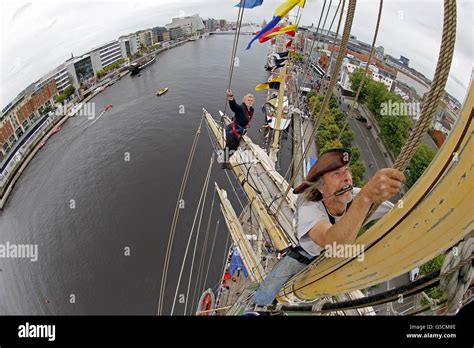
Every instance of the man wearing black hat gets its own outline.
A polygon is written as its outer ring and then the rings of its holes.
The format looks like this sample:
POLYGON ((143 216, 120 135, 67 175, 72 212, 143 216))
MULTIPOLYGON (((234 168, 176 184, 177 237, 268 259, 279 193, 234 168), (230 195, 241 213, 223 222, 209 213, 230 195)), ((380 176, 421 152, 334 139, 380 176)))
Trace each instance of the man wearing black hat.
POLYGON ((305 181, 295 189, 294 193, 301 194, 297 199, 298 208, 296 214, 297 225, 296 230, 300 245, 287 251, 285 255, 273 268, 254 295, 253 303, 259 305, 267 305, 272 303, 285 282, 295 274, 302 270, 324 250, 326 246, 353 244, 369 210, 372 204, 381 204, 369 220, 378 219, 392 208, 393 204, 387 200, 398 193, 405 178, 402 172, 395 169, 385 168, 378 171, 367 183, 362 189, 353 186, 350 168, 351 153, 349 149, 338 148, 329 150, 322 154, 310 170, 305 181))

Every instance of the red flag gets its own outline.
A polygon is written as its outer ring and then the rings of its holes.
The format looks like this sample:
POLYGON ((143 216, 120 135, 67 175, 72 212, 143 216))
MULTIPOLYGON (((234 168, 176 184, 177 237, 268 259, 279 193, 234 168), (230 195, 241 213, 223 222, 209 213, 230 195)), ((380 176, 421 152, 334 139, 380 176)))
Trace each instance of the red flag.
POLYGON ((291 39, 286 43, 286 47, 290 47, 292 44, 292 39, 291 39))
MULTIPOLYGON (((269 38, 267 34, 265 34, 265 35, 259 38, 259 42, 262 43, 267 41, 271 39, 277 37, 275 36, 270 36, 269 38)), ((288 32, 283 33, 290 36, 290 37, 294 37, 295 35, 295 31, 290 31, 288 32)))
POLYGON ((267 41, 271 39, 271 37, 269 37, 267 38, 266 36, 271 33, 276 32, 282 28, 282 26, 278 26, 266 32, 261 36, 259 38, 259 42, 262 43, 267 41))

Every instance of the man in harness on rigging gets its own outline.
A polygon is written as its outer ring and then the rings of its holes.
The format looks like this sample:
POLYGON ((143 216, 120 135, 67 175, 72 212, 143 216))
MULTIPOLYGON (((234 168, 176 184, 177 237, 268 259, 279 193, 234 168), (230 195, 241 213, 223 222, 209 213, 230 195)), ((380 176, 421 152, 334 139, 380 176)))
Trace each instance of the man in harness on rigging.
POLYGON ((272 270, 260 285, 253 298, 253 304, 262 306, 272 304, 283 285, 294 275, 302 270, 317 257, 327 249, 337 245, 353 245, 359 231, 370 208, 373 203, 382 203, 369 220, 378 219, 393 208, 393 204, 387 200, 398 193, 405 178, 401 171, 390 168, 381 169, 361 188, 353 187, 350 166, 351 153, 349 149, 337 148, 324 152, 310 170, 305 181, 293 191, 298 194, 296 217, 296 232, 299 243, 297 247, 289 248, 282 259, 275 264, 272 270))
POLYGON ((232 167, 229 162, 230 158, 238 148, 241 138, 246 132, 250 125, 254 112, 253 106, 255 99, 253 95, 249 94, 244 96, 242 105, 236 103, 232 90, 228 89, 226 93, 228 97, 230 109, 235 113, 231 123, 226 128, 226 146, 224 150, 224 160, 222 164, 222 169, 231 169, 232 167))

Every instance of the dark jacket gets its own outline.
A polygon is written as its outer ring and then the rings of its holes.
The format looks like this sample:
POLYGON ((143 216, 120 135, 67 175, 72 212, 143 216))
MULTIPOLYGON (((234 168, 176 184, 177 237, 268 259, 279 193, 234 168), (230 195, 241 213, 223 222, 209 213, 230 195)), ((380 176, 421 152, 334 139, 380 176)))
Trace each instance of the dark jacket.
POLYGON ((253 116, 254 108, 251 106, 249 111, 244 103, 238 105, 234 98, 233 100, 229 100, 229 105, 231 109, 234 113, 234 118, 236 125, 236 129, 238 133, 243 134, 245 129, 248 128, 249 123, 253 116))

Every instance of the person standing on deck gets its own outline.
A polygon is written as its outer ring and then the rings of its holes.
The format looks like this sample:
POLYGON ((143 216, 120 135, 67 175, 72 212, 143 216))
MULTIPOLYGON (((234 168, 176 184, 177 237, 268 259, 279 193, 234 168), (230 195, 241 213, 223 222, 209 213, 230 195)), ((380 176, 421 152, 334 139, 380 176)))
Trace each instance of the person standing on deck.
POLYGON ((227 89, 226 93, 228 97, 230 109, 235 113, 231 123, 226 128, 226 146, 224 150, 224 160, 222 164, 222 169, 230 169, 232 168, 229 162, 230 158, 237 149, 239 145, 241 137, 245 134, 250 125, 254 112, 253 106, 255 99, 251 93, 244 96, 242 104, 237 103, 231 89, 227 89))
POLYGON ((357 235, 372 204, 376 203, 380 205, 368 221, 380 218, 393 208, 393 204, 387 200, 398 193, 405 178, 404 174, 398 170, 390 168, 384 168, 376 172, 372 178, 361 188, 353 187, 352 176, 350 169, 351 150, 343 148, 334 148, 323 153, 309 171, 305 181, 294 190, 295 194, 300 194, 297 200, 296 223, 296 233, 300 245, 287 249, 283 258, 276 263, 271 271, 260 285, 253 298, 252 304, 264 306, 272 304, 283 285, 294 275, 302 270, 322 253, 336 246, 354 244, 357 235))

